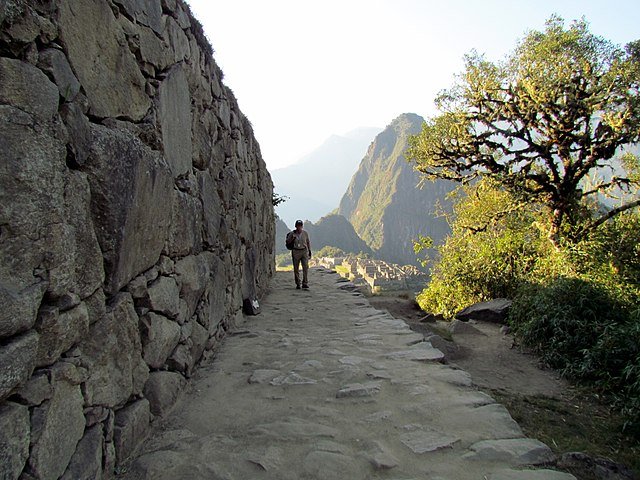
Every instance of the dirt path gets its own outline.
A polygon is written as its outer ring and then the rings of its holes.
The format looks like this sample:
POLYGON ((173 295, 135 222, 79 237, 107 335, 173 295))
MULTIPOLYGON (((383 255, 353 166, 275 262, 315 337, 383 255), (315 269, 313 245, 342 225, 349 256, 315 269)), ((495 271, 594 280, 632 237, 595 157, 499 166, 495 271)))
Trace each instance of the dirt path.
POLYGON ((362 480, 366 479, 495 480, 575 480, 574 476, 541 467, 554 458, 550 449, 541 442, 527 438, 503 406, 472 386, 467 372, 442 364, 443 354, 403 322, 384 311, 373 308, 365 297, 346 286, 335 273, 313 268, 310 291, 293 289, 290 272, 277 272, 259 316, 251 317, 224 341, 214 362, 201 368, 171 415, 157 422, 150 437, 128 471, 120 478, 152 480, 195 479, 362 480))
MULTIPOLYGON (((501 334, 499 325, 479 322, 471 324, 473 333, 452 334, 453 342, 445 351, 448 363, 459 367, 471 374, 474 384, 483 389, 502 390, 511 393, 526 395, 537 395, 559 399, 568 389, 567 383, 550 370, 541 370, 537 357, 528 354, 515 347, 513 337, 501 334)), ((425 314, 412 301, 391 295, 387 296, 369 296, 368 301, 376 308, 385 310, 396 317, 404 319, 412 329, 427 334, 447 330, 448 323, 420 323, 425 314)))

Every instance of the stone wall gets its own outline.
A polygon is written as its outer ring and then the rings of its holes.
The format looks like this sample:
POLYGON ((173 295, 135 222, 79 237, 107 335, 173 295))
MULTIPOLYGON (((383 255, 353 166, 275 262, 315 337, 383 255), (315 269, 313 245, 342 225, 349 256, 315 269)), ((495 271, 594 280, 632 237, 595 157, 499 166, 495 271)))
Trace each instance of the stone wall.
POLYGON ((154 418, 168 411, 199 361, 212 355, 217 343, 242 315, 243 299, 262 295, 273 272, 274 222, 271 181, 249 123, 225 85, 200 27, 180 0, 3 0, 0 4, 0 448, 0 479, 108 478, 128 458, 154 418))

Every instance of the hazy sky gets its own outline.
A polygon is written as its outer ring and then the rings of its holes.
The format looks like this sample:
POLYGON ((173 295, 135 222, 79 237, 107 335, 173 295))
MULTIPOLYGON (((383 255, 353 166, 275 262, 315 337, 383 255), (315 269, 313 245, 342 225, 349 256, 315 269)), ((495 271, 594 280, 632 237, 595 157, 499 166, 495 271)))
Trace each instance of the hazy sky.
POLYGON ((330 134, 342 134, 361 126, 384 127, 402 112, 414 112, 426 117, 434 113, 433 100, 437 92, 451 85, 454 74, 461 72, 463 55, 474 49, 493 60, 499 60, 509 53, 527 30, 543 30, 545 21, 555 12, 568 21, 585 17, 594 33, 621 45, 640 38, 640 3, 636 0, 536 0, 263 0, 187 0, 214 48, 214 58, 225 74, 225 84, 234 91, 241 109, 251 122, 268 168, 272 170, 292 163, 321 144, 330 134))

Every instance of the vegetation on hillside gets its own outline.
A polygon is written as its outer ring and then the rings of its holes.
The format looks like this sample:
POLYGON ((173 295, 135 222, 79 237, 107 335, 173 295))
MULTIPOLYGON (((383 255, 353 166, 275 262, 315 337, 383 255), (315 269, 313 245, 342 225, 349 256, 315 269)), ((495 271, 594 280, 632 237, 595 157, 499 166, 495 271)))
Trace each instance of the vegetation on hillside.
POLYGON ((427 179, 448 178, 462 183, 456 194, 453 215, 449 219, 453 233, 439 250, 439 260, 432 267, 432 282, 416 297, 422 309, 450 317, 470 303, 503 296, 515 300, 508 319, 520 341, 540 354, 543 361, 574 381, 590 385, 629 415, 625 428, 640 435, 640 265, 639 160, 624 150, 626 145, 640 141, 640 41, 628 45, 625 51, 590 33, 586 22, 578 21, 565 30, 562 20, 552 16, 544 32, 530 32, 505 62, 493 64, 475 53, 466 58, 466 69, 455 86, 437 99, 442 114, 426 122, 422 132, 411 139, 408 155, 427 179), (606 208, 601 202, 614 196, 606 208))

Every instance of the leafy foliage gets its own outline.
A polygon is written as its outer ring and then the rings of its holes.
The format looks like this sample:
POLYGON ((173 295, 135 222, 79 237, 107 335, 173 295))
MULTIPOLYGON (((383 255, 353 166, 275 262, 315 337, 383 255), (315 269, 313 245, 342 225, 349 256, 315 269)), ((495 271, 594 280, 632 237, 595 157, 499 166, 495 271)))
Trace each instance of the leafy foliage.
POLYGON ((435 102, 441 114, 425 122, 421 133, 411 138, 408 156, 427 179, 443 178, 466 183, 478 177, 489 177, 518 197, 529 198, 545 208, 544 224, 553 243, 557 245, 561 237, 582 237, 612 216, 640 204, 636 199, 599 219, 583 223, 580 229, 571 228, 581 221, 579 203, 589 196, 594 197, 615 188, 638 188, 637 179, 632 176, 613 176, 595 185, 588 191, 582 190, 582 182, 590 172, 612 165, 618 147, 640 140, 640 45, 636 42, 628 46, 626 52, 607 41, 590 33, 584 20, 575 22, 566 30, 562 18, 552 17, 547 23, 545 32, 530 32, 504 62, 494 63, 474 52, 465 57, 465 70, 452 88, 441 93, 435 102), (562 229, 564 223, 569 223, 569 229, 562 229))
POLYGON ((534 204, 522 203, 519 198, 486 179, 459 189, 451 220, 452 234, 439 250, 440 260, 433 266, 431 283, 417 296, 417 301, 424 310, 452 317, 456 312, 472 303, 498 297, 514 298, 509 321, 521 342, 539 353, 546 364, 561 371, 568 378, 594 386, 599 392, 613 396, 630 417, 628 428, 640 431, 640 212, 628 211, 613 218, 583 241, 564 245, 561 249, 553 249, 540 225, 543 208, 534 204))
POLYGON ((315 256, 319 258, 324 257, 343 257, 346 255, 344 251, 336 247, 330 246, 323 246, 319 251, 315 253, 315 256))

